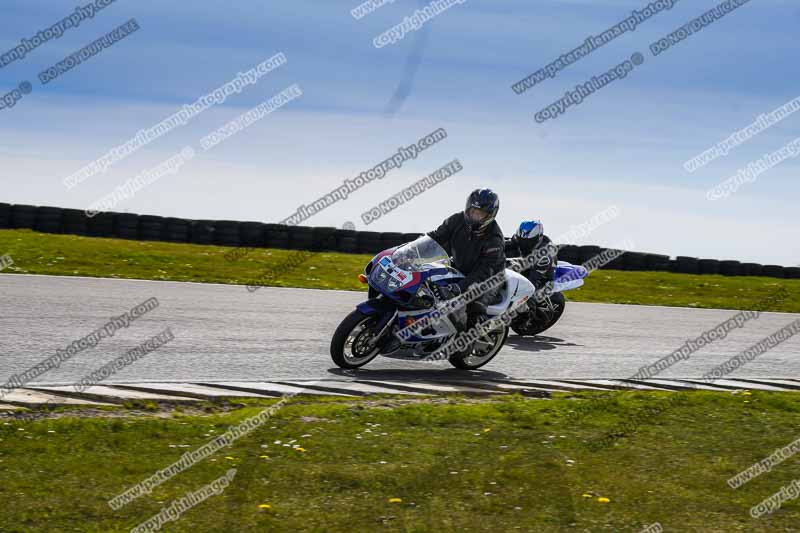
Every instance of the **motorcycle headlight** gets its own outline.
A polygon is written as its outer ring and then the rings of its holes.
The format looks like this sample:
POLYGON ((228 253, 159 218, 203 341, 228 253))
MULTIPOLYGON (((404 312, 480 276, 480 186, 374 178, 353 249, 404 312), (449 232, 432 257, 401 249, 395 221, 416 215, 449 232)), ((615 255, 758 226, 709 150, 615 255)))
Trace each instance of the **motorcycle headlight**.
POLYGON ((401 282, 392 277, 385 269, 379 267, 372 270, 370 276, 370 280, 376 288, 391 292, 395 291, 401 287, 401 282))

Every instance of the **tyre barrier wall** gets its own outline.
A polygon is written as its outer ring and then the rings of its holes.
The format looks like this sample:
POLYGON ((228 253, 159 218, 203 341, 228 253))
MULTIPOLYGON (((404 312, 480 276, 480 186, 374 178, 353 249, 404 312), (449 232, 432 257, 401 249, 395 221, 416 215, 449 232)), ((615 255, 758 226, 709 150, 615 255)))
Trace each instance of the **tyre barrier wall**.
MULTIPOLYGON (((253 222, 198 220, 114 212, 100 213, 90 219, 83 210, 0 203, 0 229, 31 229, 39 232, 128 239, 230 246, 242 246, 350 253, 374 254, 415 239, 421 234, 409 233, 361 231, 322 227, 289 226, 269 223, 253 222)), ((679 256, 674 259, 664 255, 627 251, 603 267, 607 269, 633 271, 667 271, 691 274, 720 274, 728 276, 762 276, 790 279, 800 279, 800 267, 787 267, 679 256)), ((557 258, 576 264, 584 263, 606 250, 598 246, 561 245, 557 258)))

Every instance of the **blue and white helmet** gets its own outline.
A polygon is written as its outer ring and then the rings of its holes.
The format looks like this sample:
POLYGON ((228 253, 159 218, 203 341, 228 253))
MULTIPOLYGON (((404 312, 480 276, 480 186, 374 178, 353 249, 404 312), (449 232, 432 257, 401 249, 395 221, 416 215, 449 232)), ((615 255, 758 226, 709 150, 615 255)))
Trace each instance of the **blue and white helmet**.
POLYGON ((533 240, 536 244, 541 240, 544 233, 542 222, 534 219, 529 221, 523 221, 520 225, 515 234, 516 239, 533 240))

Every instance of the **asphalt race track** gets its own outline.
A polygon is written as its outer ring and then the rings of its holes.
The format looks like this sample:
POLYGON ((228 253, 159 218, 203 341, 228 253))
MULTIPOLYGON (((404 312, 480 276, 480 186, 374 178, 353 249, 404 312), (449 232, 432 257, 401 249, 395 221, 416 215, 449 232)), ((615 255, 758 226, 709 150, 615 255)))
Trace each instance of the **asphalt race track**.
MULTIPOLYGON (((31 367, 120 314, 151 297, 157 297, 161 305, 93 348, 87 349, 39 378, 38 384, 71 384, 170 326, 176 339, 108 379, 107 383, 144 382, 252 381, 294 379, 349 379, 352 374, 339 371, 331 361, 328 350, 331 334, 340 321, 367 294, 341 291, 265 288, 251 294, 243 286, 0 274, 0 383, 31 367)), ((511 334, 504 349, 489 365, 474 373, 486 377, 554 379, 626 378, 681 346, 683 342, 730 318, 736 311, 575 303, 569 303, 563 319, 542 337, 524 338, 511 334)), ((799 317, 793 314, 766 313, 665 371, 659 377, 694 379, 799 317)), ((800 335, 771 350, 734 373, 736 378, 800 378, 800 335)), ((458 375, 471 380, 475 377, 452 369, 448 363, 414 363, 378 358, 358 373, 359 377, 434 378, 458 375)))

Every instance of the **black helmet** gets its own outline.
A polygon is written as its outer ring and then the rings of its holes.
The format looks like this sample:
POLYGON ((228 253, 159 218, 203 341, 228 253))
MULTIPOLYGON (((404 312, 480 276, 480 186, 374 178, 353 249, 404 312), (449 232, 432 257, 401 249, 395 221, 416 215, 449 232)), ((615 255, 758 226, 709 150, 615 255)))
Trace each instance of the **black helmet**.
POLYGON ((490 189, 476 189, 468 196, 464 213, 465 222, 471 233, 475 235, 481 235, 485 230, 494 220, 499 210, 499 198, 497 194, 490 189))

